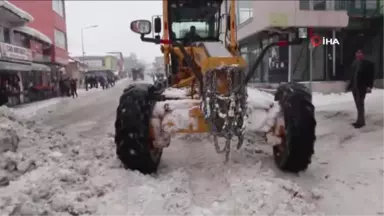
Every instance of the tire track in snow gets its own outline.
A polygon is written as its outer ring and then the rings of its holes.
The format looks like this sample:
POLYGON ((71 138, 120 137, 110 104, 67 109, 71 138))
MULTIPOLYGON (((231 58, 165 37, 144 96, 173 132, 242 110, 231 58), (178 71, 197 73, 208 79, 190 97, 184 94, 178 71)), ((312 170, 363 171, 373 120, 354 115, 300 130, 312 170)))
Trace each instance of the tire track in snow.
POLYGON ((233 194, 232 193, 231 188, 225 173, 226 165, 221 165, 207 168, 203 168, 207 164, 202 163, 189 168, 188 167, 189 181, 189 186, 192 192, 193 196, 193 200, 196 205, 205 208, 210 208, 216 203, 221 203, 230 201, 233 194))
POLYGON ((188 187, 191 192, 191 199, 194 206, 194 214, 201 214, 206 209, 211 209, 213 205, 217 205, 220 203, 225 203, 229 207, 234 206, 230 203, 233 203, 233 195, 227 178, 228 166, 223 163, 224 159, 223 155, 218 155, 214 149, 213 142, 207 140, 208 136, 204 134, 200 135, 185 135, 172 139, 170 148, 164 150, 163 161, 169 167, 165 168, 171 170, 181 167, 186 170, 188 177, 188 187))

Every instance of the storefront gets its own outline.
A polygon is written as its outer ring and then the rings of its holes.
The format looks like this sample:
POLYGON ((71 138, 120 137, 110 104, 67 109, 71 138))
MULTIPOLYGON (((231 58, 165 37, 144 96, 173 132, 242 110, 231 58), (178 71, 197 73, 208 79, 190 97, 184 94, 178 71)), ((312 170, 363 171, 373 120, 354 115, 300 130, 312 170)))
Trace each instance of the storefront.
POLYGON ((24 74, 28 73, 32 68, 31 61, 32 59, 30 50, 25 48, 9 44, 4 43, 0 43, 0 75, 2 91, 5 91, 8 96, 8 105, 13 106, 24 102, 24 89, 22 84, 23 82, 22 78, 24 74))
MULTIPOLYGON (((338 69, 339 64, 340 66, 341 47, 335 47, 335 55, 333 52, 332 46, 320 46, 315 48, 312 53, 312 70, 310 70, 310 58, 309 43, 302 43, 304 44, 284 47, 273 47, 268 50, 257 70, 253 79, 254 82, 277 83, 291 81, 310 81, 310 71, 312 71, 312 81, 339 80, 344 79, 343 71, 338 69)), ((270 43, 282 40, 288 40, 288 34, 284 35, 269 37, 258 37, 254 36, 240 42, 241 50, 241 54, 246 58, 248 63, 255 61, 262 49, 262 47, 266 47, 270 43)), ((317 33, 320 35, 325 35, 332 34, 332 31, 325 31, 317 33)))

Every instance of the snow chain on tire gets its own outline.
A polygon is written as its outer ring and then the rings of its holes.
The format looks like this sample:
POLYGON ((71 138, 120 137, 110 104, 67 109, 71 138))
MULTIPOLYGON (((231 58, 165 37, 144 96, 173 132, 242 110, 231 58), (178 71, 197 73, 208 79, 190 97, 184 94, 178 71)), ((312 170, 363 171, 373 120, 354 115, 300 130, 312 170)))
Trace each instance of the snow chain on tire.
POLYGON ((312 94, 306 86, 298 83, 288 83, 280 86, 275 93, 275 101, 278 101, 282 109, 284 117, 286 134, 283 140, 283 147, 281 151, 276 145, 273 150, 275 161, 278 167, 283 170, 296 173, 301 171, 305 171, 311 162, 311 158, 314 153, 314 144, 316 139, 315 132, 316 125, 315 114, 315 109, 312 103, 312 94))
POLYGON ((153 109, 159 95, 153 85, 147 84, 133 84, 125 89, 124 92, 120 98, 115 124, 115 133, 116 153, 118 157, 127 169, 138 170, 145 174, 156 172, 162 155, 162 149, 154 148, 152 144, 153 140, 150 136, 150 122, 153 109))

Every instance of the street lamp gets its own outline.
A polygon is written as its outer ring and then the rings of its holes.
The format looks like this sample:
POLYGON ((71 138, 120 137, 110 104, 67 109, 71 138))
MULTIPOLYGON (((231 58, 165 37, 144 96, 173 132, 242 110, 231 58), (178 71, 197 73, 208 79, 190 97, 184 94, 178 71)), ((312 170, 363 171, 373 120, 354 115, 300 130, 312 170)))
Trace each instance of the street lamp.
POLYGON ((82 52, 83 62, 84 60, 85 53, 84 48, 84 38, 83 31, 86 29, 95 28, 99 26, 97 25, 93 25, 89 26, 83 27, 81 29, 81 38, 82 48, 82 52))

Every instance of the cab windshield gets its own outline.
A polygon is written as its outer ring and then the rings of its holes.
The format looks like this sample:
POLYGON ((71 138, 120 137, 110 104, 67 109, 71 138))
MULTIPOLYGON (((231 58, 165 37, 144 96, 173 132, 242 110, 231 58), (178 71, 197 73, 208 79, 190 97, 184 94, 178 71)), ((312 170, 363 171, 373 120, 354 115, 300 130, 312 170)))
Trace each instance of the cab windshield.
POLYGON ((170 7, 170 31, 170 39, 184 41, 194 34, 193 41, 215 41, 219 40, 220 10, 220 6, 214 5, 208 5, 200 8, 181 6, 183 7, 170 7))

